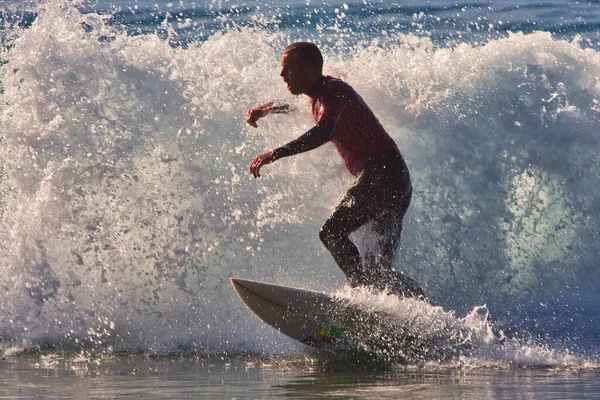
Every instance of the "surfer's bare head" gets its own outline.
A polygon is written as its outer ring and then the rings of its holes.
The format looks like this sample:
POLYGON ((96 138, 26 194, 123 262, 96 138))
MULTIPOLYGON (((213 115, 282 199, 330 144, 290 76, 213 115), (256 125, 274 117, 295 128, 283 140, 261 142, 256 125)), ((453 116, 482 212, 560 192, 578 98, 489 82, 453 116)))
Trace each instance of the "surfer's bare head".
POLYGON ((317 46, 313 43, 307 42, 296 42, 291 44, 284 50, 281 61, 282 69, 280 75, 286 83, 290 92, 295 95, 304 93, 308 94, 315 83, 322 75, 323 63, 323 58, 321 53, 317 46))

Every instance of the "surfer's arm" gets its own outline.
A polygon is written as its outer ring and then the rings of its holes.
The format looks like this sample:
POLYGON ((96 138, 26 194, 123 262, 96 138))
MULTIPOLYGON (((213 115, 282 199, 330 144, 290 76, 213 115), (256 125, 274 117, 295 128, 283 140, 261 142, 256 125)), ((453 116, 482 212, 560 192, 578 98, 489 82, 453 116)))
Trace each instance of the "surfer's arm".
POLYGON ((269 164, 281 158, 299 154, 316 148, 328 142, 334 137, 335 129, 345 104, 344 99, 338 96, 328 96, 323 98, 320 106, 316 125, 308 131, 296 139, 272 151, 257 156, 252 162, 250 168, 251 174, 256 178, 260 177, 259 171, 262 166, 269 164))
POLYGON ((298 138, 272 151, 257 156, 252 162, 250 168, 250 173, 256 178, 260 177, 260 168, 264 165, 270 164, 278 159, 305 152, 316 148, 330 141, 333 137, 335 130, 335 122, 325 120, 320 122, 311 129, 298 138))
POLYGON ((318 122, 315 126, 298 138, 272 151, 274 160, 298 154, 312 150, 328 142, 333 138, 335 130, 335 123, 332 121, 324 120, 318 122))
POLYGON ((343 96, 334 94, 323 96, 318 107, 317 124, 311 129, 298 138, 273 151, 274 160, 281 158, 290 156, 312 150, 332 140, 334 136, 336 126, 340 118, 342 111, 346 104, 343 96))
POLYGON ((250 125, 254 127, 258 127, 257 122, 260 118, 262 118, 271 113, 276 114, 281 114, 288 113, 294 109, 288 104, 277 102, 270 102, 254 108, 250 109, 247 114, 246 122, 250 125))

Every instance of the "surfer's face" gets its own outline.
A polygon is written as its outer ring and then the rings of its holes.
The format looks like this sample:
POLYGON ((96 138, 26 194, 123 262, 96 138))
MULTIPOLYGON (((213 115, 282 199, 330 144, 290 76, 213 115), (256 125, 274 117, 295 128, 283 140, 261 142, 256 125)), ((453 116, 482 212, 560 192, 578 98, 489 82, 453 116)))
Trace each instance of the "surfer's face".
POLYGON ((298 95, 306 92, 311 86, 309 79, 311 72, 311 67, 303 65, 298 58, 297 54, 293 52, 284 53, 281 60, 282 69, 280 75, 287 85, 287 89, 294 95, 298 95))

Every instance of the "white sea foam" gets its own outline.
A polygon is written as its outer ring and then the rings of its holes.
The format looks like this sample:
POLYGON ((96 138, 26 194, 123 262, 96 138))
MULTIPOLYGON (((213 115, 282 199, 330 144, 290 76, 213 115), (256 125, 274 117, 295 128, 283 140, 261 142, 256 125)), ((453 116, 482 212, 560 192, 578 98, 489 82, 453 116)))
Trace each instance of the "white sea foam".
MULTIPOLYGON (((417 335, 436 346, 432 354, 440 354, 442 358, 431 357, 423 361, 426 368, 442 368, 451 367, 472 368, 491 367, 510 368, 515 366, 524 367, 547 367, 570 368, 591 368, 597 366, 597 360, 584 358, 564 349, 551 348, 540 341, 536 342, 531 339, 506 337, 503 331, 496 328, 490 318, 489 311, 485 305, 475 307, 463 317, 459 317, 453 311, 421 301, 413 299, 404 299, 385 293, 376 293, 363 289, 350 289, 347 287, 335 293, 336 297, 343 299, 359 309, 394 321, 398 327, 405 327, 405 333, 417 335)), ((384 354, 380 356, 392 357, 394 355, 384 354)))

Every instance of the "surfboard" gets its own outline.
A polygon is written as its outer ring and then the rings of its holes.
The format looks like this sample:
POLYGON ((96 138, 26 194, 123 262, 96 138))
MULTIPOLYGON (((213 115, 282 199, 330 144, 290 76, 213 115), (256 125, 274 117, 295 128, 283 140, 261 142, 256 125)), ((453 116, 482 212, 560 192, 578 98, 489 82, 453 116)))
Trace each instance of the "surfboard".
POLYGON ((345 309, 327 294, 301 289, 236 278, 231 278, 231 282, 237 294, 247 307, 258 317, 282 333, 302 343, 316 347, 323 347, 339 340, 345 334, 345 327, 335 318, 345 309))
POLYGON ((441 347, 431 337, 422 337, 388 316, 376 311, 360 309, 346 299, 333 297, 325 293, 238 278, 230 278, 235 291, 246 306, 259 318, 283 334, 304 344, 318 349, 340 353, 344 352, 359 353, 410 363, 419 362, 430 359, 446 359, 455 355, 457 350, 445 345, 441 347))

